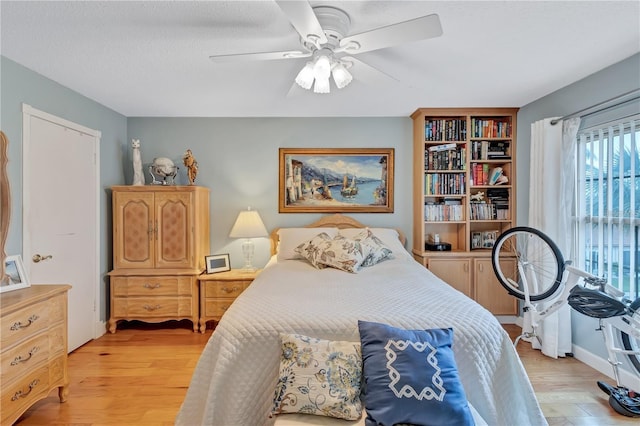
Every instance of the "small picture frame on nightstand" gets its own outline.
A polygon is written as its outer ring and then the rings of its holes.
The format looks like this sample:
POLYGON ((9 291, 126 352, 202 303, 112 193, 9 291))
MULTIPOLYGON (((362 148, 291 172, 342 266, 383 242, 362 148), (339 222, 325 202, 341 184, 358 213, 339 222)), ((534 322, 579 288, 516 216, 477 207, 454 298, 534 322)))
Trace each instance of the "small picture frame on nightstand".
POLYGON ((205 256, 206 272, 207 274, 211 274, 221 272, 230 271, 230 259, 229 254, 218 254, 214 255, 205 256))

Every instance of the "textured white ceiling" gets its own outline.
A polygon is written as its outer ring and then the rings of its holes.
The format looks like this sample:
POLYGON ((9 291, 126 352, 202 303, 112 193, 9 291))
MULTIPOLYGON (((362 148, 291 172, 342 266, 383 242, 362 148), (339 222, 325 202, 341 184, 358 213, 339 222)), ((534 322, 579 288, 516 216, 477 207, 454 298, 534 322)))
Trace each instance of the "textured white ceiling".
POLYGON ((311 1, 312 5, 331 5, 347 11, 351 18, 350 35, 432 13, 439 14, 444 34, 438 38, 411 43, 358 55, 359 59, 398 79, 372 86, 359 81, 357 65, 351 70, 355 80, 342 91, 334 87, 329 95, 312 94, 291 85, 305 59, 252 62, 237 64, 213 64, 208 55, 275 51, 299 48, 299 37, 277 4, 272 1, 103 1, 45 2, 4 0, 0 3, 1 23, 1 54, 126 116, 256 117, 347 116, 407 116, 418 107, 522 106, 640 51, 640 1, 311 1))

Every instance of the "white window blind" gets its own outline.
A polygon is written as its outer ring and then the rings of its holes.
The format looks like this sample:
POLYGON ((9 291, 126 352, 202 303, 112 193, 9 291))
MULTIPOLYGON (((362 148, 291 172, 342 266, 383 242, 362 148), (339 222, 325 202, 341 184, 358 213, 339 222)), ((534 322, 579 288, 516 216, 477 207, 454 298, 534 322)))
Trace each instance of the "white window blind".
POLYGON ((640 114, 619 121, 595 126, 578 132, 576 227, 577 225, 577 251, 579 266, 595 275, 607 278, 610 284, 625 292, 627 296, 633 299, 639 296, 639 270, 640 264, 638 243, 640 222, 640 114))

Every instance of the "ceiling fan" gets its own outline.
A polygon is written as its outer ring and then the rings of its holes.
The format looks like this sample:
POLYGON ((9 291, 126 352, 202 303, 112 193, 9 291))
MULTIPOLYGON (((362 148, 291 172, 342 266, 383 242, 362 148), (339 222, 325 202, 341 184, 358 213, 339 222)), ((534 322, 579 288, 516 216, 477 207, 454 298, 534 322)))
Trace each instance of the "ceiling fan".
POLYGON ((321 6, 313 7, 305 1, 275 0, 300 36, 301 48, 297 50, 272 52, 216 55, 209 56, 213 62, 232 62, 266 60, 311 58, 294 79, 296 84, 307 90, 312 90, 316 93, 329 93, 331 75, 336 86, 341 89, 347 86, 353 78, 349 70, 355 66, 359 79, 379 82, 379 78, 394 78, 352 56, 358 54, 394 46, 402 43, 433 38, 442 35, 442 29, 438 15, 433 14, 348 36, 351 21, 349 15, 341 9, 329 6, 321 6))

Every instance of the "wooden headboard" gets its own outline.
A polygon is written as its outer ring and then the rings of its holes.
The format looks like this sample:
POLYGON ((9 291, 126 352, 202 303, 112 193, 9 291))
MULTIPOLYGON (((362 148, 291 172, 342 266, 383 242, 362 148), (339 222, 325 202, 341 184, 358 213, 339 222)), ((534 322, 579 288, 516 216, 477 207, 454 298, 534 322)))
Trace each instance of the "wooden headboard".
MULTIPOLYGON (((303 227, 309 228, 334 227, 339 229, 354 228, 367 228, 367 226, 352 218, 341 214, 335 214, 322 217, 317 221, 303 227)), ((271 255, 276 253, 278 241, 278 230, 281 228, 276 228, 270 233, 271 255)), ((399 236, 399 239, 403 245, 406 243, 406 238, 404 234, 401 230, 396 228, 399 236)))

